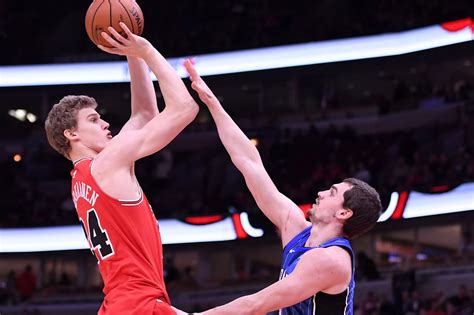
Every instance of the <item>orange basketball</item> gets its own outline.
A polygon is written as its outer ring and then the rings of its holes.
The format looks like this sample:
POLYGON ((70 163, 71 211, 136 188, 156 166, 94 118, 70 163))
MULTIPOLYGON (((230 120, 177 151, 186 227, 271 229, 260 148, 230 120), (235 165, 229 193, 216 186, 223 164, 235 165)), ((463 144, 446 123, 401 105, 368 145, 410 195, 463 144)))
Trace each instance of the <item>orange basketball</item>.
POLYGON ((85 21, 86 30, 89 37, 95 45, 100 44, 107 47, 112 47, 101 35, 101 32, 106 32, 110 34, 107 29, 110 25, 125 38, 126 36, 119 24, 119 22, 124 22, 133 34, 141 35, 143 31, 144 23, 143 13, 137 3, 133 0, 94 0, 87 10, 85 21))

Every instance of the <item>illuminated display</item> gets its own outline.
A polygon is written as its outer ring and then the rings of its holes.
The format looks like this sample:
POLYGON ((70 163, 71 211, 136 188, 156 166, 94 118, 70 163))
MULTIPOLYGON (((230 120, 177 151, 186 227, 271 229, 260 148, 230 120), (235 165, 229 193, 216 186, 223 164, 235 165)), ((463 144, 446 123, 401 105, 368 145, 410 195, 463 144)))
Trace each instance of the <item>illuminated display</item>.
MULTIPOLYGON (((344 61, 400 55, 469 41, 473 39, 471 18, 407 31, 403 32, 334 40, 246 50, 194 56, 190 56, 195 63, 197 70, 202 76, 216 75, 301 66, 344 61)), ((129 82, 130 79, 126 62, 98 62, 90 63, 16 66, 8 66, 0 67, 0 87, 84 84, 114 83, 129 82)), ((172 58, 168 60, 181 76, 186 77, 187 73, 183 65, 184 58, 172 58)))
MULTIPOLYGON (((165 219, 159 220, 160 228, 163 244, 175 244, 228 241, 252 237, 256 238, 264 236, 264 230, 251 226, 247 212, 229 214, 228 216, 220 215, 196 217, 189 217, 182 221, 174 219, 165 219)), ((448 191, 429 193, 422 193, 414 191, 393 192, 388 206, 381 216, 378 222, 453 213, 474 210, 474 181, 460 185, 448 191)), ((54 251, 66 250, 87 249, 88 245, 80 225, 74 226, 0 229, 0 253, 54 251)), ((307 204, 299 206, 305 214, 311 205, 307 204)))

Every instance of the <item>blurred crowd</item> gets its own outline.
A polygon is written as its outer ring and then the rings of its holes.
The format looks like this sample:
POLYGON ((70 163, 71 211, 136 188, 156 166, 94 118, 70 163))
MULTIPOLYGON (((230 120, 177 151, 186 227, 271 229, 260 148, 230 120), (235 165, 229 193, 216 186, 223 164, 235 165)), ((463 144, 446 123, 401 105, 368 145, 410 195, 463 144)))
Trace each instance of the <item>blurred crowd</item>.
MULTIPOLYGON (((325 85, 323 93, 316 95, 315 90, 321 89, 318 83, 301 76, 302 83, 311 82, 309 86, 302 84, 295 93, 304 95, 314 93, 310 101, 300 100, 297 110, 290 111, 287 102, 277 107, 270 98, 258 112, 246 110, 246 104, 234 104, 224 101, 224 105, 250 138, 254 138, 268 172, 279 189, 298 204, 311 203, 318 192, 347 177, 356 177, 367 181, 379 190, 385 208, 393 191, 412 190, 428 192, 437 185, 450 189, 462 183, 474 180, 474 135, 472 130, 474 89, 470 82, 469 71, 443 71, 451 65, 428 63, 408 70, 406 65, 398 71, 406 76, 396 77, 397 66, 385 66, 384 78, 374 78, 364 72, 352 79, 361 81, 366 76, 365 86, 374 86, 385 78, 390 82, 371 95, 347 94, 341 87, 348 84, 349 78, 333 85, 325 85), (412 129, 398 128, 404 122, 395 122, 393 130, 376 133, 361 133, 351 127, 337 124, 342 119, 366 119, 369 125, 374 117, 381 118, 413 110, 429 112, 434 109, 453 108, 453 104, 465 104, 458 111, 456 120, 451 122, 424 124, 412 129), (366 113, 363 108, 374 108, 366 113), (324 128, 315 124, 326 123, 324 128)), ((170 147, 137 163, 136 172, 142 186, 159 218, 225 213, 232 211, 257 211, 253 199, 247 189, 242 176, 233 165, 216 135, 215 126, 206 110, 202 109, 198 118, 183 133, 189 136, 178 147, 170 147)), ((77 224, 77 217, 70 196, 70 177, 71 163, 52 150, 46 142, 41 119, 34 124, 25 124, 5 115, 0 122, 6 132, 0 134, 0 193, 5 211, 0 211, 0 227, 77 224), (20 155, 14 160, 15 151, 20 155)), ((343 75, 347 66, 336 67, 335 74, 343 75)), ((235 93, 244 93, 238 89, 227 94, 225 99, 236 97, 235 93)), ((104 118, 114 126, 120 126, 105 114, 104 118)), ((272 94, 271 86, 261 93, 272 94)), ((280 96, 284 98, 290 92, 285 89, 280 96)), ((129 100, 121 100, 127 107, 129 100)))
MULTIPOLYGON (((379 190, 385 207, 392 191, 413 190, 428 192, 435 186, 446 186, 448 190, 462 183, 474 180, 474 156, 470 125, 473 117, 464 121, 457 121, 453 124, 435 124, 415 129, 376 134, 361 135, 349 127, 330 127, 326 129, 317 129, 312 125, 308 128, 294 129, 271 126, 250 130, 247 135, 254 138, 268 172, 281 192, 299 204, 312 203, 319 190, 327 189, 333 183, 348 177, 355 177, 367 181, 379 190)), ((213 144, 196 148, 190 143, 179 150, 165 149, 157 154, 138 162, 136 172, 142 186, 159 218, 225 213, 234 208, 241 211, 257 211, 253 199, 247 189, 242 176, 233 165, 214 132, 213 144)), ((21 161, 15 162, 11 155, 0 149, 0 172, 5 175, 0 178, 0 191, 5 211, 1 211, 2 226, 39 226, 77 224, 77 218, 70 196, 70 162, 51 150, 45 142, 41 125, 34 132, 44 141, 27 141, 23 149, 21 161)), ((192 139, 209 138, 209 132, 190 131, 192 139)))
POLYGON ((27 265, 21 273, 17 275, 14 270, 10 270, 5 280, 0 282, 0 304, 5 304, 12 305, 29 300, 35 293, 38 285, 36 276, 33 270, 31 265, 27 265))
POLYGON ((386 296, 370 291, 360 304, 355 307, 354 315, 471 315, 474 311, 474 288, 464 285, 460 285, 456 294, 448 296, 440 290, 432 296, 423 296, 416 290, 406 290, 402 292, 400 301, 394 301, 386 296))

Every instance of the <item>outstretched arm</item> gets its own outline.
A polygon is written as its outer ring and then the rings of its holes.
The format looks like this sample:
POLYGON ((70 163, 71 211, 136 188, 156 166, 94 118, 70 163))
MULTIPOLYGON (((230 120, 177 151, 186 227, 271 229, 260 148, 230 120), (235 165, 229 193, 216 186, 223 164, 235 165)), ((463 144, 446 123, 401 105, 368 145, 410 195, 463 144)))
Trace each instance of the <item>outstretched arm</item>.
POLYGON ((256 201, 258 206, 264 213, 277 227, 281 231, 283 247, 298 233, 308 226, 303 214, 299 207, 288 198, 280 193, 272 181, 264 167, 259 153, 256 148, 223 108, 218 100, 198 74, 191 62, 187 61, 185 66, 190 76, 192 83, 192 88, 198 93, 200 98, 208 107, 217 127, 219 136, 234 164, 244 176, 248 187, 256 201))
POLYGON ((130 118, 122 128, 121 131, 126 131, 139 129, 141 128, 159 113, 154 86, 150 74, 149 67, 143 59, 136 57, 127 57, 129 72, 131 81, 130 85, 131 93, 131 114, 130 118))
POLYGON ((325 291, 338 293, 343 291, 347 286, 350 280, 351 274, 351 267, 350 258, 348 254, 344 249, 336 247, 330 247, 332 248, 316 249, 309 251, 302 256, 295 269, 290 275, 279 281, 254 294, 242 297, 222 306, 207 311, 202 313, 204 315, 251 314, 260 315, 296 304, 312 296, 321 291, 325 291))
POLYGON ((110 27, 108 29, 113 36, 113 38, 103 31, 102 36, 114 47, 110 48, 99 45, 100 49, 113 54, 124 55, 128 57, 138 57, 143 59, 150 68, 157 78, 167 109, 178 110, 187 110, 190 106, 194 106, 195 103, 188 91, 182 80, 173 68, 159 52, 144 38, 134 34, 129 30, 125 24, 121 22, 120 25, 127 36, 127 38, 122 37, 114 28, 110 27))
POLYGON ((104 32, 102 36, 114 47, 110 48, 98 45, 100 49, 110 53, 143 59, 157 77, 166 105, 164 110, 144 125, 141 129, 123 132, 113 139, 101 155, 103 159, 107 159, 110 168, 120 167, 131 163, 145 156, 155 153, 166 145, 194 119, 198 111, 198 106, 189 93, 181 78, 166 60, 146 39, 131 32, 124 23, 119 23, 126 34, 126 38, 122 36, 113 28, 109 28, 113 38, 104 32))

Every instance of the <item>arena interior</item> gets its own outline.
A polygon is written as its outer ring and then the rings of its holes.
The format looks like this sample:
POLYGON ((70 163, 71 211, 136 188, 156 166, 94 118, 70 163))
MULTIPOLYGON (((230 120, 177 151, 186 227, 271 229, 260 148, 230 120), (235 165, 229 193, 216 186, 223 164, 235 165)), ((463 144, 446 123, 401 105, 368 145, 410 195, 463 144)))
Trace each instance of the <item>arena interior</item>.
MULTIPOLYGON (((474 71, 474 8, 471 1, 353 1, 331 0, 286 2, 265 0, 219 1, 162 1, 138 0, 145 16, 144 36, 179 69, 186 56, 197 63, 229 57, 226 69, 203 76, 233 118, 257 146, 266 168, 279 190, 307 211, 319 191, 347 177, 363 178, 380 192, 384 212, 373 230, 351 243, 356 253, 356 283, 354 315, 474 314, 474 71), (315 61, 296 60, 293 64, 268 63, 257 53, 271 47, 286 49, 288 60, 310 46, 298 44, 316 44, 315 52, 330 51, 315 61), (257 66, 249 71, 233 58, 243 51, 257 66), (413 41, 411 48, 397 50, 408 38, 413 41), (432 29, 434 38, 424 37, 432 29), (436 34, 447 34, 446 42, 436 34)), ((0 314, 96 314, 102 300, 102 282, 96 260, 87 247, 70 196, 70 162, 49 148, 44 131, 44 121, 50 108, 66 94, 84 94, 92 96, 99 102, 101 115, 111 124, 112 133, 117 133, 130 114, 130 93, 125 58, 102 52, 90 42, 83 25, 88 4, 83 1, 35 0, 0 1, 0 200, 0 314), (111 63, 122 69, 120 82, 100 82, 99 75, 80 82, 74 67, 91 67, 111 63), (47 72, 55 66, 66 66, 65 72, 47 72)), ((202 311, 257 291, 278 280, 282 252, 278 233, 257 207, 240 173, 233 165, 217 135, 215 124, 204 105, 196 119, 164 150, 137 163, 136 173, 159 222, 163 241, 165 280, 173 305, 188 311, 202 311)), ((162 94, 156 93, 160 109, 164 106, 162 94)))

